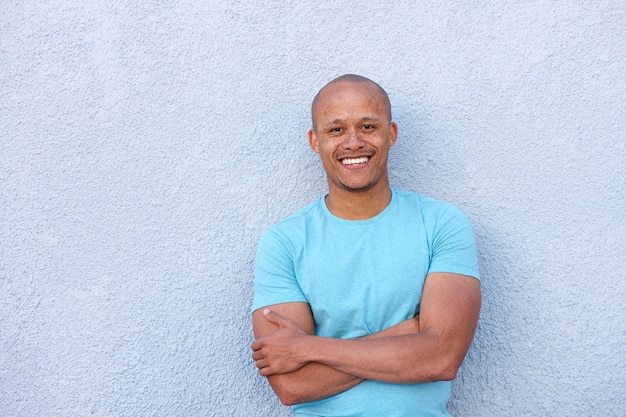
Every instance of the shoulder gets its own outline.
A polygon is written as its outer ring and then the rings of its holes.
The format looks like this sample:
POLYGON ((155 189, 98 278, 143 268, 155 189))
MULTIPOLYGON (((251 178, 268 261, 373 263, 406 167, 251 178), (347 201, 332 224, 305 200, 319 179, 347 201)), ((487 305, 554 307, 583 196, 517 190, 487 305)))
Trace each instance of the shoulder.
POLYGON ((473 234, 472 226, 468 217, 463 211, 453 204, 428 197, 417 193, 398 190, 394 190, 394 196, 398 197, 396 217, 402 217, 411 219, 407 221, 417 221, 422 224, 425 232, 430 239, 435 239, 439 236, 444 236, 458 233, 469 236, 473 234))
POLYGON ((465 215, 460 209, 451 203, 442 201, 414 192, 396 189, 393 189, 394 198, 397 198, 397 204, 401 210, 417 210, 425 220, 433 220, 444 217, 464 217, 465 215))
POLYGON ((306 232, 308 225, 318 223, 323 214, 323 197, 300 209, 278 222, 267 227, 261 236, 261 242, 270 241, 281 241, 285 243, 303 238, 306 232))
POLYGON ((323 215, 322 205, 323 203, 323 197, 317 200, 300 209, 283 219, 267 228, 268 231, 281 232, 286 232, 291 231, 295 228, 297 228, 302 225, 314 221, 323 215))

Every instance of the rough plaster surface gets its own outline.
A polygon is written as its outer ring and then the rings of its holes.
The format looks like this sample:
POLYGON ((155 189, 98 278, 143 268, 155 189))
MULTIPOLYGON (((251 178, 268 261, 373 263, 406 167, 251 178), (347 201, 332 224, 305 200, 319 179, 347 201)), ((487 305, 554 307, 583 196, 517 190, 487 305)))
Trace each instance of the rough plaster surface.
POLYGON ((476 339, 454 387, 450 409, 454 416, 584 416, 623 417, 626 413, 625 245, 626 10, 622 1, 408 2, 355 2, 203 1, 127 3, 55 1, 3 1, 0 15, 0 416, 288 416, 249 360, 251 283, 255 244, 263 228, 325 193, 324 173, 306 143, 309 100, 327 80, 349 71, 372 77, 389 90, 401 133, 390 160, 393 185, 453 202, 466 211, 475 225, 484 286, 484 305, 476 339))

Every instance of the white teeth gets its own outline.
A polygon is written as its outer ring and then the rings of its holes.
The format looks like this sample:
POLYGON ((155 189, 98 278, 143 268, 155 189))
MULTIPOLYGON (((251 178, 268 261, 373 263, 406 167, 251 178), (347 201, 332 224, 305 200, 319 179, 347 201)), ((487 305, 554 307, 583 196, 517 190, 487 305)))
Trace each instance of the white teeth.
POLYGON ((345 165, 351 165, 365 163, 369 160, 368 159, 367 157, 362 157, 358 158, 351 158, 342 160, 342 163, 345 165))

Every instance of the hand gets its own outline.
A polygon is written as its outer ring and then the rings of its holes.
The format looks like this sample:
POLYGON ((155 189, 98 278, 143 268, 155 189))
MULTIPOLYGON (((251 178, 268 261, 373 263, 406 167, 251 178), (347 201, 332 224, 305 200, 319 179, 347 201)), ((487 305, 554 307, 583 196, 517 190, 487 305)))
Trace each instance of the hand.
POLYGON ((251 345, 253 352, 252 357, 261 375, 266 376, 292 372, 306 365, 309 361, 307 358, 308 345, 308 341, 312 336, 308 335, 292 321, 269 309, 263 310, 264 318, 278 327, 277 331, 271 335, 257 340, 251 345))

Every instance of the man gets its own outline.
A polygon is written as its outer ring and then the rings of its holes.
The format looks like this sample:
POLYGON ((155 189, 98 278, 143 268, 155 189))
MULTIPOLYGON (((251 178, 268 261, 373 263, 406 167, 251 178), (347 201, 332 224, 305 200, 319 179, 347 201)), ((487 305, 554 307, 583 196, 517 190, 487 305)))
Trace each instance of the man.
POLYGON ((473 234, 467 218, 452 205, 390 187, 387 168, 388 152, 397 140, 398 127, 392 120, 389 98, 383 89, 371 80, 355 75, 343 75, 320 89, 312 104, 312 127, 308 133, 310 147, 319 154, 328 179, 328 195, 266 230, 259 243, 255 271, 255 290, 252 319, 255 338, 252 357, 261 375, 265 376, 283 404, 290 405, 297 416, 449 416, 446 410, 451 384, 469 348, 478 320, 481 295, 473 234))

